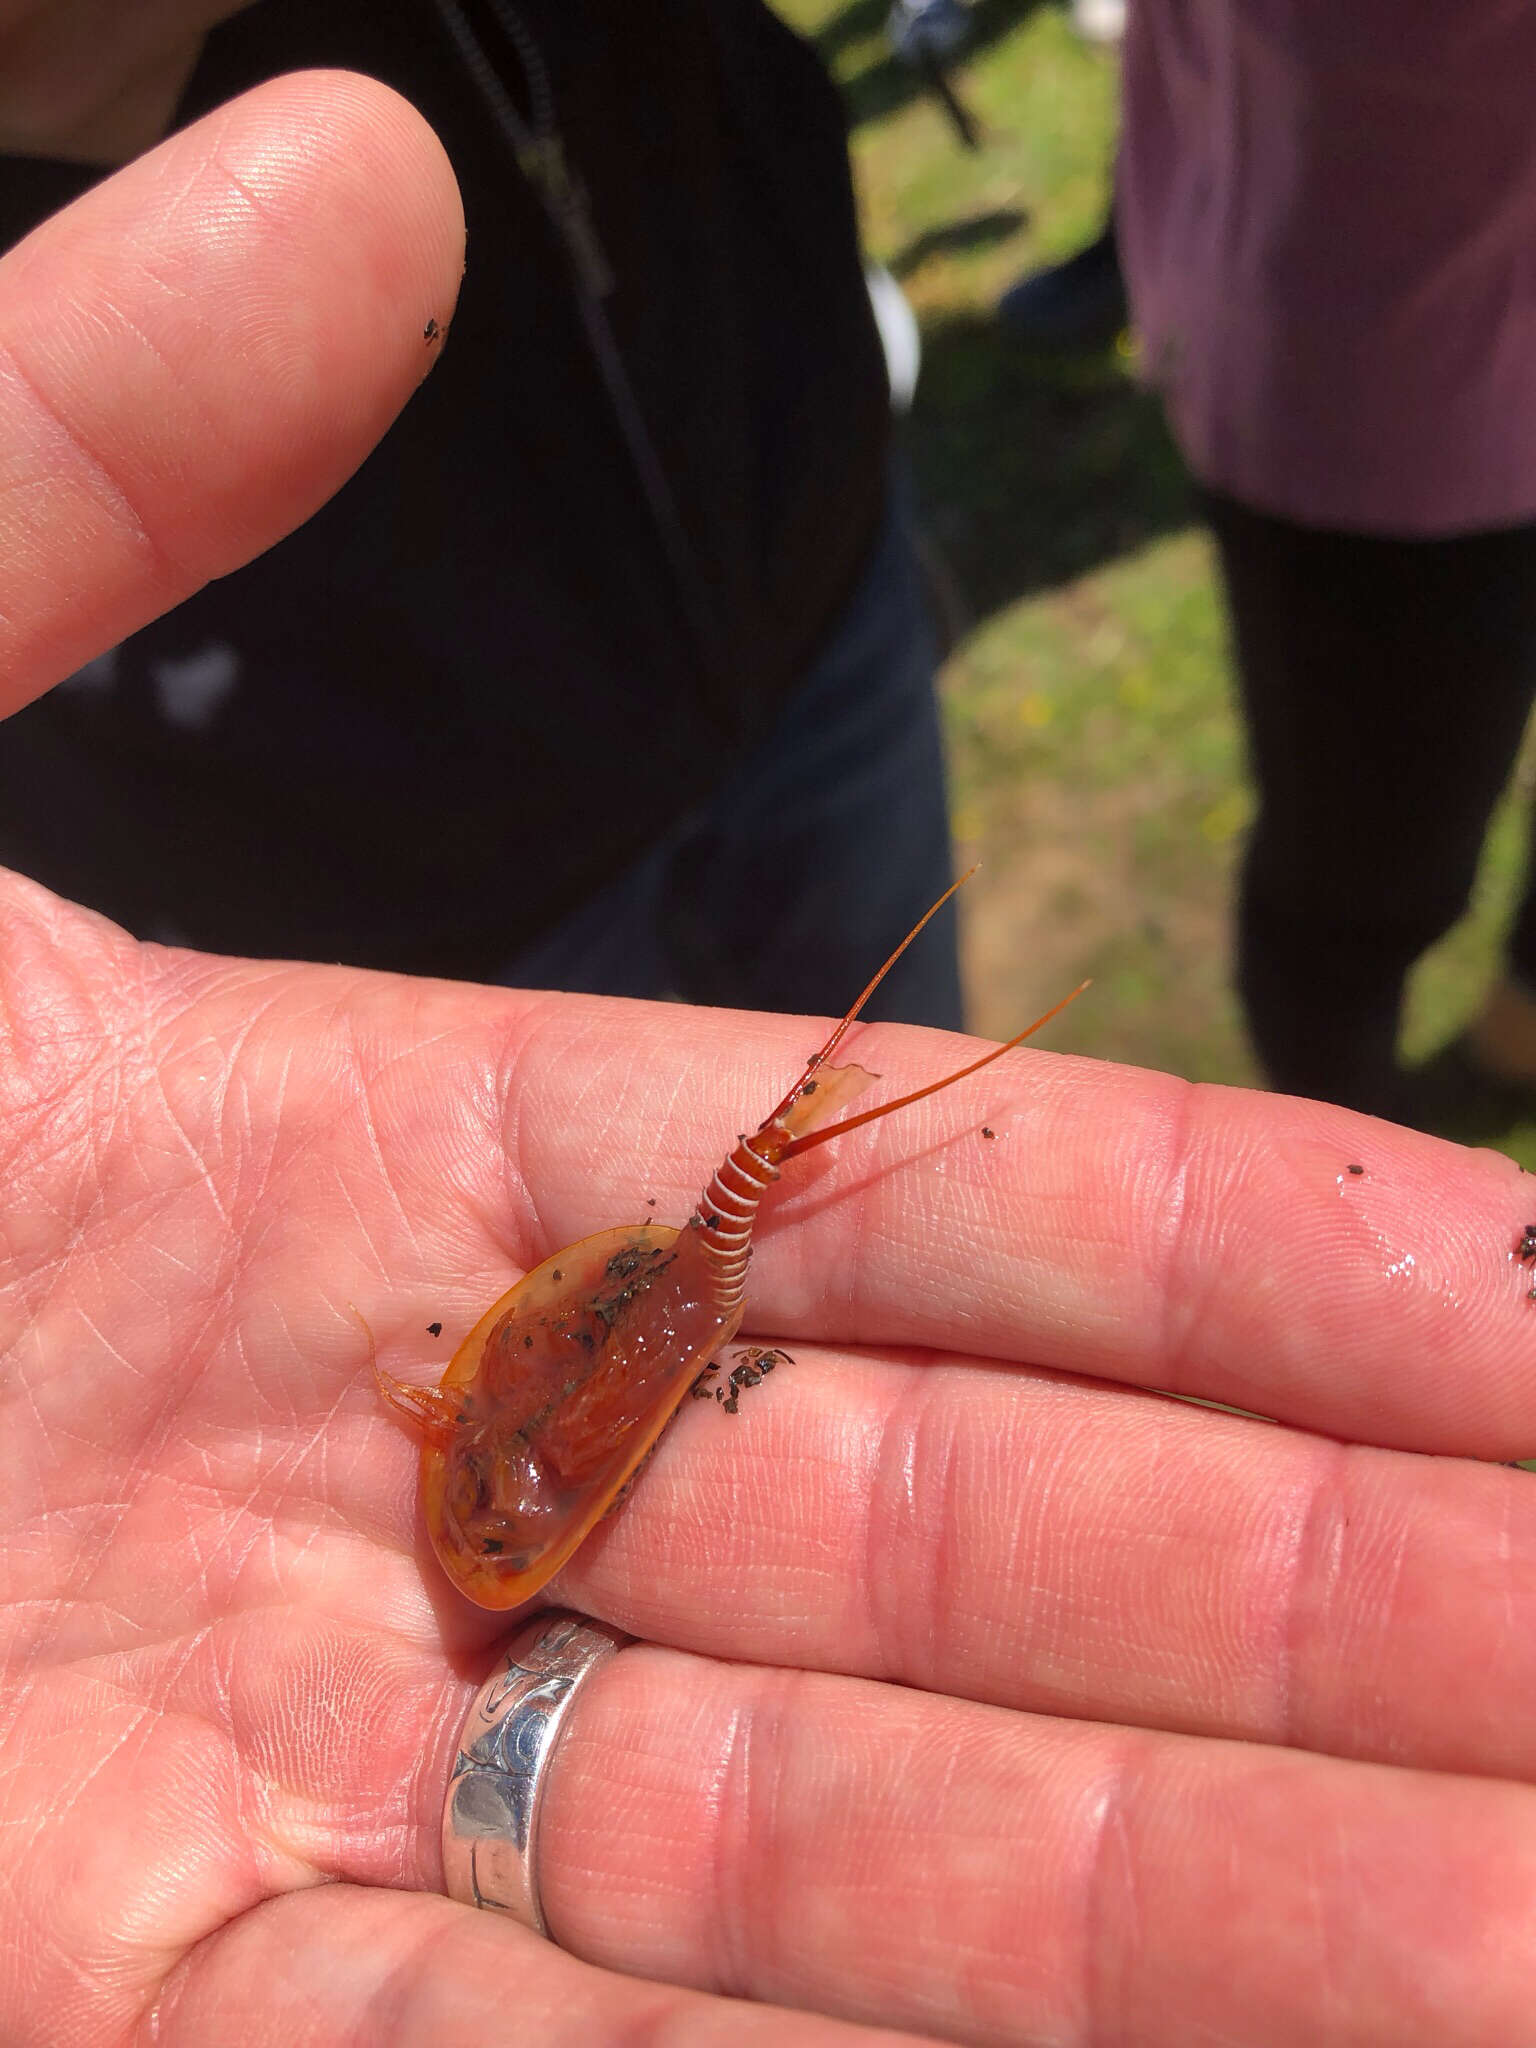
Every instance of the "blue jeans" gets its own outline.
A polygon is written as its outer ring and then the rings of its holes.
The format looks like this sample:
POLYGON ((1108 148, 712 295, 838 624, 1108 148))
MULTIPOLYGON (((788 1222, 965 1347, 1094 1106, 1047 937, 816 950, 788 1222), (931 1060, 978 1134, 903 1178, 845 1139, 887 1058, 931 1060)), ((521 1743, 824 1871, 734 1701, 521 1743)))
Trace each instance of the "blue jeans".
MULTIPOLYGON (((505 984, 800 1013, 839 1014, 953 878, 942 748, 934 685, 934 642, 901 492, 894 488, 882 533, 860 587, 768 738, 719 789, 617 880, 513 960, 499 979, 505 984)), ((866 1015, 959 1029, 963 1020, 952 904, 934 920, 871 999, 866 1015)))

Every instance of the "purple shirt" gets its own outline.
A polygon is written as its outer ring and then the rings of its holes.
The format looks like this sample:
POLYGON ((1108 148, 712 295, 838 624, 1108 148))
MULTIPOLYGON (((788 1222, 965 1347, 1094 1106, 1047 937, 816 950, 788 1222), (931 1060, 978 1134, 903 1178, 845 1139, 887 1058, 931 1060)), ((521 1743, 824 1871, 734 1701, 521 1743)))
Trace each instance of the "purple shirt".
POLYGON ((1203 480, 1256 508, 1303 523, 1405 536, 1445 535, 1536 519, 1536 0, 1133 0, 1124 52, 1124 122, 1117 197, 1121 247, 1149 380, 1161 389, 1185 457, 1203 480))

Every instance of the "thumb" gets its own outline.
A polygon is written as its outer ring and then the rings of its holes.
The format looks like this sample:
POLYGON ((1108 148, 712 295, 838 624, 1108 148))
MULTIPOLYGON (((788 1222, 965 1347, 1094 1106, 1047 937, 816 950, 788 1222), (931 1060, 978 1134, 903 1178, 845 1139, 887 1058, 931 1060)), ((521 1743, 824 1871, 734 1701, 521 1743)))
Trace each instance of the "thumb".
POLYGON ((245 563, 309 517, 362 462, 436 358, 463 269, 463 218, 452 170, 433 132, 407 103, 380 83, 346 73, 308 72, 267 83, 169 139, 47 222, 0 261, 0 717, 215 578, 245 563))

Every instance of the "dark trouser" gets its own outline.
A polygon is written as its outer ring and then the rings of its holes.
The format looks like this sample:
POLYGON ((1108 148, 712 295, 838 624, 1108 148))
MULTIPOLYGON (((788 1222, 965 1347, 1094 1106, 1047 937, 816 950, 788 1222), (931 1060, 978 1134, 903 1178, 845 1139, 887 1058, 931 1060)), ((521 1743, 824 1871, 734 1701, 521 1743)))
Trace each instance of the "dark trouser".
MULTIPOLYGON (((498 979, 509 985, 646 997, 679 996, 693 1003, 838 1014, 953 879, 941 735, 934 686, 936 644, 899 487, 861 585, 764 745, 631 870, 512 962, 498 979)), ((913 945, 869 1004, 865 1016, 961 1029, 962 1018, 954 907, 949 905, 913 945)))
MULTIPOLYGON (((1536 688, 1536 524, 1444 540, 1396 540, 1304 528, 1207 492, 1204 501, 1220 551, 1261 810, 1247 850, 1239 912, 1238 978, 1256 1048, 1275 1088, 1392 1116, 1401 1104, 1395 1054, 1404 979, 1412 964, 1465 910, 1488 817, 1508 777, 1536 688)), ((1528 887, 1508 943, 1510 975, 1536 993, 1536 897, 1528 887)))

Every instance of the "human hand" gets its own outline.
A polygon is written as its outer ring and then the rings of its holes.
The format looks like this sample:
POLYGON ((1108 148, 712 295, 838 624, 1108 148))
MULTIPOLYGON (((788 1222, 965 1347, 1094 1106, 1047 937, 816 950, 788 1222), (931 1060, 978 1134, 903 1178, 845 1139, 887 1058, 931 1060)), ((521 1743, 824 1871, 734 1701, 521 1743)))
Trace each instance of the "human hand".
MULTIPOLYGON (((585 1688, 551 1780, 539 1877, 557 1947, 438 1897, 440 1800, 465 1708, 507 1622, 460 1604, 434 1570, 415 1515, 413 1447, 377 1404, 349 1301, 369 1315, 391 1366, 433 1362, 517 1271, 592 1229, 684 1214, 733 1133, 774 1099, 817 1034, 793 1021, 427 984, 337 970, 222 961, 147 946, 15 879, 0 894, 0 1367, 6 1452, 3 2012, 18 2042, 630 2041, 861 2041, 848 2020, 963 2042, 1511 2043, 1530 2030, 1536 1873, 1531 1604, 1536 1498, 1528 1476, 1474 1463, 1536 1448, 1536 1314, 1512 1251, 1531 1206, 1516 1168, 1337 1111, 1028 1053, 792 1169, 760 1229, 748 1329, 794 1354, 731 1418, 688 1403, 633 1499, 561 1576, 559 1598, 642 1636, 585 1688), (1260 1424, 1143 1390, 1192 1393, 1279 1417, 1260 1424)), ((419 373, 423 316, 444 320, 459 256, 450 182, 422 130, 381 87, 309 78, 266 88, 104 189, 0 272, 5 444, 25 457, 0 508, 2 669, 20 701, 302 516, 362 453, 419 373)), ((854 1053, 898 1092, 953 1062, 928 1033, 871 1026, 854 1053)))

